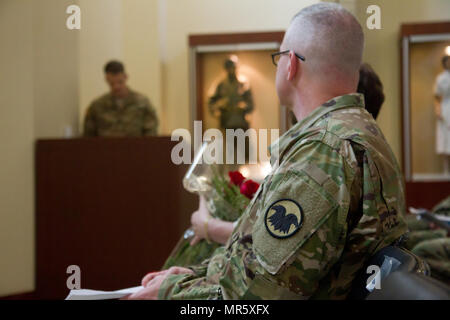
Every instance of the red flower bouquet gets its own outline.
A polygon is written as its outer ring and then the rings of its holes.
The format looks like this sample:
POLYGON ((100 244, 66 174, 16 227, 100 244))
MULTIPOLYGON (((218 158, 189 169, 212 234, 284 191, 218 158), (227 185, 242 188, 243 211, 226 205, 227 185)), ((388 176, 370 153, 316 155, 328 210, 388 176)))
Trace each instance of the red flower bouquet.
POLYGON ((259 184, 250 179, 246 180, 244 176, 238 171, 228 171, 229 182, 222 174, 215 172, 212 179, 213 193, 210 203, 211 204, 210 211, 213 215, 223 220, 230 221, 234 221, 241 215, 259 187, 259 184))
POLYGON ((241 186, 242 182, 244 182, 245 178, 239 171, 229 171, 228 174, 231 183, 237 186, 241 186))
POLYGON ((258 189, 259 188, 259 184, 250 179, 249 179, 240 185, 240 193, 246 196, 247 198, 252 199, 254 195, 258 189))
MULTIPOLYGON (((203 194, 207 200, 207 206, 211 216, 226 221, 232 222, 237 220, 242 214, 260 185, 252 180, 246 180, 242 174, 237 171, 228 173, 228 178, 224 175, 218 172, 218 168, 211 166, 211 175, 207 175, 207 177, 203 194)), ((180 240, 165 263, 163 269, 166 269, 172 266, 187 266, 199 264, 211 255, 221 245, 217 243, 209 243, 206 241, 202 241, 191 247, 190 242, 192 235, 192 231, 188 230, 180 240)))

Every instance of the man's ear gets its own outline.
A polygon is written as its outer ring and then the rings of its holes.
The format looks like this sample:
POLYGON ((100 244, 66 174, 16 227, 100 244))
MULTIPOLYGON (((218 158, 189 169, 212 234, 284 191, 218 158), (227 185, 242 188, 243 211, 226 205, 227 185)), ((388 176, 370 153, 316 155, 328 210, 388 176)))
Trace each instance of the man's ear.
POLYGON ((295 77, 297 75, 298 69, 298 63, 299 63, 298 59, 293 51, 291 50, 289 53, 288 75, 287 78, 288 81, 292 81, 295 77))

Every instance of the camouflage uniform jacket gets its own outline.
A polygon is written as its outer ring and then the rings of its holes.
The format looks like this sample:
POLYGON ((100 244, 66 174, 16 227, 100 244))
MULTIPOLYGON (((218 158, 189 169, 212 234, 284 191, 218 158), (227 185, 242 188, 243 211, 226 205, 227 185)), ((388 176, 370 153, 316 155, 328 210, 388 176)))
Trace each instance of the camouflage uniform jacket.
POLYGON ((218 249, 212 257, 201 265, 193 267, 194 275, 171 275, 160 286, 159 299, 167 299, 345 299, 355 277, 369 257, 379 250, 392 243, 406 232, 407 228, 404 218, 405 206, 403 180, 396 160, 377 124, 364 108, 363 96, 359 94, 349 94, 329 100, 285 133, 271 149, 272 172, 266 178, 237 224, 226 246, 218 249))
POLYGON ((434 207, 433 206, 432 212, 435 214, 450 216, 450 196, 448 196, 440 202, 434 207))
POLYGON ((110 93, 104 95, 94 101, 90 106, 87 111, 84 124, 84 136, 92 137, 94 136, 113 137, 136 136, 148 136, 157 134, 158 120, 156 113, 148 98, 136 92, 130 90, 128 95, 123 101, 123 106, 119 107, 116 101, 110 93))

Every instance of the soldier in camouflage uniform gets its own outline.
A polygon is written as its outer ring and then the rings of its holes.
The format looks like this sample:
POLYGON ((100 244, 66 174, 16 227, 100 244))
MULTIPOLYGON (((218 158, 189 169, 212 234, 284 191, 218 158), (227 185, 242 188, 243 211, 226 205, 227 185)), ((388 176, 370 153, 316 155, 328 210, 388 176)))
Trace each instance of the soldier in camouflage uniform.
POLYGON ((424 259, 429 264, 431 272, 432 277, 444 282, 448 285, 450 285, 450 237, 442 237, 423 241, 417 244, 411 251, 418 256, 424 259))
POLYGON ((392 243, 406 232, 406 224, 401 214, 405 208, 401 174, 395 159, 381 132, 373 119, 364 108, 362 95, 354 94, 335 98, 325 103, 281 137, 279 143, 280 159, 272 158, 274 170, 266 179, 236 227, 226 247, 216 251, 214 256, 201 267, 194 267, 195 273, 190 275, 175 275, 168 277, 159 290, 159 298, 184 299, 200 298, 257 299, 345 298, 351 288, 352 280, 370 256, 380 249, 392 243), (287 232, 276 228, 276 216, 278 212, 295 215, 294 223, 286 227, 287 232))
MULTIPOLYGON (((431 271, 431 276, 450 285, 450 240, 445 229, 439 228, 425 219, 419 219, 414 215, 409 215, 406 219, 410 231, 404 246, 423 259, 429 264, 431 271)), ((441 215, 450 216, 450 197, 448 197, 432 208, 432 213, 441 215)))
MULTIPOLYGON (((271 146, 272 171, 266 178, 238 222, 226 246, 218 248, 209 260, 188 270, 174 267, 143 278, 144 289, 129 298, 138 299, 346 299, 357 274, 369 258, 377 251, 393 243, 406 232, 407 228, 403 215, 405 211, 404 190, 399 167, 391 150, 372 116, 365 110, 363 95, 355 93, 362 53, 363 37, 361 26, 350 13, 337 4, 321 3, 303 9, 292 21, 281 46, 277 70, 277 91, 282 104, 292 107, 299 122, 283 135, 276 144, 271 146), (317 104, 313 104, 306 114, 301 114, 307 104, 291 102, 292 95, 297 93, 299 99, 312 99, 315 85, 328 92, 328 98, 317 104), (334 74, 322 75, 314 66, 321 66, 316 58, 323 55, 330 59, 323 68, 334 74), (336 76, 343 70, 351 74, 348 78, 336 76), (303 63, 298 52, 305 54, 303 63)), ((325 97, 318 93, 317 101, 325 97)))
POLYGON ((127 76, 123 66, 120 62, 112 61, 105 66, 105 72, 106 80, 111 88, 111 92, 104 95, 94 101, 89 107, 86 114, 84 124, 84 136, 89 137, 114 137, 137 136, 152 136, 157 134, 158 122, 156 113, 148 98, 136 92, 129 89, 126 85, 127 76))
POLYGON ((444 215, 448 217, 450 217, 450 196, 449 196, 443 200, 436 205, 432 210, 434 214, 444 215))

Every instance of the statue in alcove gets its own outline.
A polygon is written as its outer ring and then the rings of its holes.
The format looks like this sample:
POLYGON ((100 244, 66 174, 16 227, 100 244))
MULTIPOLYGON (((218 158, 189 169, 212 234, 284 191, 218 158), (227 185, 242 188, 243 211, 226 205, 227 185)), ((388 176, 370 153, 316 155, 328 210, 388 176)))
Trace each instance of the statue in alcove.
POLYGON ((237 57, 233 56, 225 61, 224 65, 227 75, 225 79, 219 83, 213 96, 210 97, 209 102, 209 109, 212 115, 220 119, 220 125, 222 129, 241 129, 246 130, 249 128, 249 124, 245 118, 246 114, 252 112, 254 107, 253 102, 252 95, 248 81, 240 80, 237 75, 237 57))
MULTIPOLYGON (((219 119, 221 130, 232 129, 241 129, 245 131, 249 128, 249 123, 246 119, 246 115, 252 112, 254 108, 252 94, 249 83, 237 74, 237 64, 238 60, 236 56, 232 56, 226 60, 225 59, 224 65, 227 75, 218 85, 214 93, 209 99, 208 105, 210 113, 215 117, 219 119)), ((246 137, 245 157, 246 161, 248 159, 249 149, 249 142, 246 137)), ((230 148, 230 142, 226 141, 227 148, 230 148)))
POLYGON ((436 138, 436 152, 443 157, 444 165, 444 174, 450 174, 450 56, 444 56, 442 60, 444 71, 440 74, 438 76, 436 80, 434 93, 435 99, 435 111, 437 119, 436 138))

